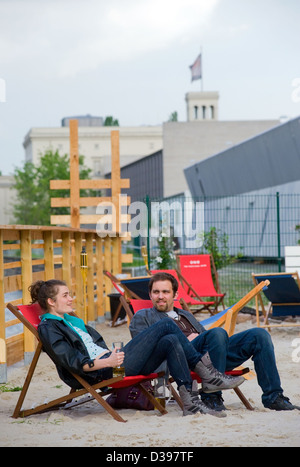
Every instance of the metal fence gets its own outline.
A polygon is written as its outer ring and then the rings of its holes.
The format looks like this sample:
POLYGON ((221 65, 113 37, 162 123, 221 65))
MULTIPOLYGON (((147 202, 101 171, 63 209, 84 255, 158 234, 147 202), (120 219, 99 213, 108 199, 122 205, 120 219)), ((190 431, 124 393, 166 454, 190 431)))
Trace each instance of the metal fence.
POLYGON ((145 243, 148 248, 148 256, 151 266, 159 254, 158 240, 162 234, 172 238, 175 244, 174 249, 177 254, 192 254, 206 252, 203 243, 203 234, 215 229, 218 239, 218 248, 222 249, 221 241, 226 242, 227 253, 231 260, 229 264, 218 271, 222 291, 226 292, 227 303, 230 304, 247 292, 252 285, 251 273, 285 271, 285 247, 297 245, 300 238, 300 230, 296 229, 300 222, 300 194, 282 195, 275 193, 267 195, 251 194, 220 198, 211 198, 191 199, 182 194, 176 197, 159 200, 148 199, 143 200, 147 207, 148 220, 147 229, 147 235, 136 236, 132 241, 137 247, 145 243))

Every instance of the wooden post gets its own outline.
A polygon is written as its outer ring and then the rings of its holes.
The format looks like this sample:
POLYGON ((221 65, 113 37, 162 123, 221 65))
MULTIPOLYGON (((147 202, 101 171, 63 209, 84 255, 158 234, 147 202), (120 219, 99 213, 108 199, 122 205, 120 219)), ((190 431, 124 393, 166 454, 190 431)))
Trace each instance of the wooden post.
POLYGON ((45 272, 45 280, 49 280, 54 278, 54 259, 53 238, 53 232, 51 231, 45 231, 43 232, 44 244, 44 250, 45 272))
POLYGON ((71 227, 80 228, 80 200, 79 177, 79 165, 78 142, 78 120, 70 120, 70 198, 71 220, 71 227))
POLYGON ((76 312, 81 319, 84 319, 84 313, 83 282, 80 267, 80 256, 82 248, 82 234, 77 232, 74 234, 75 242, 75 283, 76 305, 76 312))
POLYGON ((111 240, 112 246, 111 265, 111 270, 114 276, 120 273, 120 249, 121 245, 120 241, 120 237, 113 237, 111 240))
POLYGON ((5 333, 5 308, 4 303, 5 305, 4 282, 4 272, 3 249, 3 232, 4 231, 0 230, 0 302, 1 306, 0 311, 0 383, 5 383, 7 380, 7 361, 5 333))
POLYGON ((117 251, 115 252, 118 262, 115 266, 115 271, 122 272, 121 249, 121 241, 120 237, 121 229, 121 205, 120 201, 121 191, 121 182, 120 159, 119 136, 119 131, 115 130, 111 132, 111 154, 112 158, 111 183, 112 183, 111 194, 112 202, 115 208, 116 216, 115 220, 116 222, 115 231, 116 237, 116 241, 113 242, 113 246, 117 251))
POLYGON ((93 234, 88 233, 86 236, 86 249, 88 262, 87 277, 87 295, 88 299, 87 308, 87 319, 89 323, 95 321, 95 312, 94 289, 94 263, 93 258, 94 260, 93 249, 93 234))
MULTIPOLYGON (((121 216, 121 208, 122 202, 125 206, 124 200, 120 198, 122 188, 130 188, 130 179, 121 179, 120 163, 119 130, 115 130, 111 132, 112 171, 111 180, 104 179, 96 180, 80 180, 79 173, 78 132, 78 120, 70 120, 69 126, 70 130, 70 180, 54 180, 50 181, 50 189, 66 189, 70 190, 70 198, 51 198, 51 207, 70 207, 70 215, 55 215, 51 216, 51 224, 68 224, 75 228, 80 228, 80 224, 95 224, 95 227, 100 218, 99 214, 80 214, 80 207, 93 206, 97 206, 100 202, 113 203, 116 215, 114 221, 112 234, 114 235, 113 248, 113 258, 111 258, 111 243, 109 238, 105 239, 105 268, 110 271, 113 260, 114 273, 118 275, 122 270, 121 240, 120 236, 122 223, 128 223, 128 216, 121 216), (92 197, 80 198, 80 189, 111 189, 111 197, 90 198, 92 197)), ((78 300, 77 311, 81 314, 83 304, 79 285, 82 279, 78 273, 78 261, 80 257, 80 252, 78 252, 77 238, 75 249, 71 256, 72 262, 72 266, 75 270, 75 294, 78 300)), ((105 304, 105 310, 109 308, 109 300, 107 296, 111 289, 110 281, 105 277, 105 291, 106 295, 105 304)), ((88 300, 92 300, 90 310, 94 305, 94 290, 91 296, 88 292, 88 300)), ((101 301, 97 305, 98 313, 103 316, 101 301)), ((68 279, 67 266, 64 262, 63 275, 68 279)), ((92 285, 93 281, 88 281, 90 293, 92 291, 92 285)), ((128 254, 125 261, 131 261, 128 254)), ((126 198, 126 203, 130 202, 129 198, 126 198)), ((89 311, 89 316, 95 314, 89 311)), ((90 267, 92 268, 94 262, 91 262, 90 267)), ((128 239, 128 236, 124 236, 123 239, 128 239)), ((97 266, 97 274, 99 274, 99 269, 97 266)), ((96 278, 97 285, 100 281, 96 278)), ((92 269, 90 270, 90 278, 91 276, 92 269)))
MULTIPOLYGON (((106 270, 110 272, 112 270, 111 251, 111 238, 107 236, 104 240, 104 270, 106 270)), ((111 291, 111 282, 109 278, 105 276, 104 278, 105 288, 105 311, 111 310, 110 309, 110 301, 108 295, 111 291)))
MULTIPOLYGON (((28 288, 32 283, 32 259, 31 238, 31 234, 30 230, 20 230, 21 248, 21 261, 22 275, 21 279, 22 285, 22 290, 23 304, 29 304, 31 301, 31 297, 28 288)), ((33 357, 35 350, 36 345, 36 341, 33 334, 24 326, 24 360, 25 364, 29 364, 33 357)))
POLYGON ((115 232, 117 235, 120 231, 120 213, 119 196, 121 193, 121 185, 120 180, 121 182, 120 171, 120 161, 119 138, 119 131, 113 130, 115 131, 111 131, 111 175, 111 183, 112 181, 111 193, 112 203, 114 204, 116 212, 116 219, 115 232))
POLYGON ((104 317, 104 283, 103 272, 104 268, 103 243, 103 239, 97 236, 96 239, 96 279, 97 301, 97 316, 101 321, 104 317))
POLYGON ((71 289, 72 284, 71 283, 71 239, 70 232, 62 232, 62 278, 67 284, 70 289, 71 289))

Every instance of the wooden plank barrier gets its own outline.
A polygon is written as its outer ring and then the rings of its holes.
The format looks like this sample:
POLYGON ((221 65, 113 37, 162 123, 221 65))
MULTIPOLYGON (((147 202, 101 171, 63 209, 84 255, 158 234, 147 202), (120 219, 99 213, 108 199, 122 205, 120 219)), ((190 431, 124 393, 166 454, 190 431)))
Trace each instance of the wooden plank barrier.
POLYGON ((80 269, 80 256, 83 245, 87 250, 88 264, 86 298, 87 314, 86 321, 93 322, 105 319, 105 311, 109 311, 109 302, 106 297, 111 290, 111 285, 105 282, 103 272, 104 268, 115 274, 120 273, 119 264, 111 253, 112 241, 116 240, 109 237, 100 237, 95 230, 66 227, 44 226, 30 226, 13 225, 9 226, 0 226, 0 383, 5 383, 7 378, 7 366, 24 359, 25 363, 29 363, 36 346, 35 340, 25 330, 9 337, 5 336, 10 327, 20 323, 15 319, 7 319, 5 315, 7 301, 16 304, 23 304, 30 303, 30 296, 28 288, 34 280, 47 280, 53 278, 61 279, 66 281, 74 297, 74 307, 81 318, 85 320, 85 305, 83 299, 83 280, 80 269), (12 292, 17 298, 7 298, 12 292))
POLYGON ((0 226, 0 382, 6 382, 7 366, 24 359, 25 363, 29 363, 34 353, 36 344, 35 338, 27 331, 6 338, 6 330, 16 324, 16 320, 5 320, 5 303, 9 301, 16 305, 30 303, 30 294, 28 288, 32 282, 39 279, 46 280, 57 278, 65 280, 74 296, 74 306, 78 315, 87 322, 94 322, 104 317, 106 311, 110 309, 109 295, 112 287, 111 282, 103 273, 104 269, 111 272, 115 275, 122 272, 122 262, 132 262, 132 255, 121 255, 121 240, 129 240, 130 236, 121 231, 121 224, 128 224, 130 217, 121 213, 121 206, 130 204, 130 197, 121 197, 121 190, 130 187, 130 179, 121 179, 120 165, 119 130, 111 131, 111 179, 80 180, 78 142, 78 120, 70 120, 70 180, 51 180, 49 189, 61 189, 70 190, 70 198, 51 198, 51 207, 70 207, 70 215, 54 215, 50 216, 52 226, 0 226), (101 218, 100 214, 84 214, 79 211, 83 207, 98 206, 100 202, 104 207, 106 203, 114 207, 115 217, 104 216, 109 224, 113 224, 112 232, 103 236, 97 232, 96 225, 101 218), (111 197, 80 197, 81 189, 111 190, 111 197), (88 256, 84 279, 81 268, 81 255, 84 250, 88 256), (6 300, 7 294, 11 292, 18 293, 21 298, 6 300), (90 224, 96 227, 92 229, 80 228, 84 225, 90 224))

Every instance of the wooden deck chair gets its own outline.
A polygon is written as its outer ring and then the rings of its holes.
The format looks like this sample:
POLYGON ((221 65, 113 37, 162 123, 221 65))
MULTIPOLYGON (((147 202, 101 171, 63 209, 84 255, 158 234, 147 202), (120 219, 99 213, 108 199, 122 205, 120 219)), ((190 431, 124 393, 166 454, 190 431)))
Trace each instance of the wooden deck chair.
MULTIPOLYGON (((264 289, 269 286, 270 282, 267 280, 261 282, 257 285, 234 305, 200 322, 207 330, 217 327, 223 327, 230 337, 234 334, 236 323, 238 313, 245 305, 255 297, 264 289)), ((131 304, 134 312, 135 313, 144 308, 149 308, 153 306, 151 301, 139 300, 131 300, 131 304)), ((240 367, 225 373, 235 376, 243 375, 247 379, 252 379, 253 373, 247 368, 240 367)), ((247 398, 245 397, 240 388, 234 388, 235 392, 241 401, 248 410, 254 410, 247 398)), ((182 409, 182 404, 179 396, 174 387, 170 385, 170 389, 174 398, 182 409)), ((201 383, 201 380, 197 374, 191 371, 192 378, 201 383)), ((178 302, 175 301, 175 306, 178 306, 178 302)), ((173 381, 170 378, 170 383, 173 381)))
POLYGON ((225 293, 221 293, 218 280, 218 276, 212 256, 207 254, 201 255, 180 255, 179 258, 180 278, 183 282, 185 289, 190 296, 199 298, 203 300, 206 296, 213 300, 213 305, 207 305, 206 309, 212 314, 217 312, 219 306, 221 303, 224 310, 225 308, 224 301, 225 293), (216 288, 213 281, 213 273, 214 275, 216 284, 216 288))
POLYGON ((170 269, 168 270, 151 270, 151 274, 153 275, 160 272, 165 272, 170 274, 174 276, 178 283, 178 299, 181 304, 183 309, 187 309, 187 306, 192 313, 196 313, 203 310, 208 308, 213 305, 214 305, 215 301, 204 301, 196 295, 193 297, 185 290, 181 282, 180 275, 175 269, 170 269), (194 306, 196 308, 190 308, 194 306))
POLYGON ((135 277, 123 279, 120 279, 120 285, 125 289, 127 293, 133 296, 139 297, 139 299, 149 299, 149 292, 148 287, 151 276, 144 276, 140 277, 135 277))
POLYGON ((300 282, 298 273, 280 273, 258 274, 252 273, 254 284, 258 284, 262 281, 269 280, 271 285, 265 290, 262 291, 269 302, 265 308, 261 293, 256 298, 256 308, 257 326, 260 327, 266 328, 270 331, 272 327, 295 327, 300 326, 300 323, 284 322, 280 324, 269 323, 269 317, 282 317, 283 319, 289 316, 300 316, 300 282), (259 305, 260 305, 264 319, 263 324, 261 324, 259 316, 259 305))
MULTIPOLYGON (((119 303, 116 310, 112 320, 111 326, 114 327, 119 325, 118 320, 122 308, 124 309, 130 322, 132 318, 133 314, 128 303, 132 298, 137 299, 149 299, 148 286, 150 276, 137 277, 133 278, 123 279, 118 278, 108 271, 104 271, 104 273, 110 280, 112 284, 117 291, 120 295, 119 299, 119 303)), ((125 324, 123 322, 119 324, 125 324)))
POLYGON ((13 414, 13 418, 23 417, 61 408, 67 409, 89 401, 93 398, 117 421, 122 422, 126 422, 116 410, 107 403, 103 396, 110 394, 115 389, 132 386, 137 386, 160 412, 162 414, 166 414, 167 412, 152 395, 143 386, 143 382, 152 380, 158 377, 158 373, 154 373, 147 375, 143 375, 123 377, 119 376, 101 382, 91 386, 85 380, 75 373, 71 373, 73 377, 77 380, 82 389, 71 388, 70 392, 66 395, 28 410, 22 410, 23 404, 34 374, 43 347, 38 334, 37 328, 40 321, 41 310, 38 304, 14 306, 8 302, 7 307, 26 327, 36 338, 38 344, 20 395, 13 414), (77 401, 77 398, 88 394, 88 397, 84 397, 77 401))

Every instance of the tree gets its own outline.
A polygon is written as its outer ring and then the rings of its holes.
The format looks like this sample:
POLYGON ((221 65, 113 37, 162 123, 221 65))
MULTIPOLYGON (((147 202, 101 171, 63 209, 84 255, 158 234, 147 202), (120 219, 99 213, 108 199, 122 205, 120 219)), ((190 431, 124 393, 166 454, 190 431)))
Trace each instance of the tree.
MULTIPOLYGON (((30 162, 25 162, 23 169, 16 168, 14 174, 14 183, 13 187, 17 193, 17 199, 13 209, 14 219, 16 223, 24 225, 50 225, 50 214, 69 214, 69 208, 51 208, 51 197, 70 197, 69 190, 50 190, 50 180, 66 180, 70 178, 69 158, 68 155, 60 156, 58 152, 47 151, 41 158, 39 164, 35 166, 30 162)), ((79 160, 80 179, 88 179, 91 172, 92 171, 84 166, 84 157, 80 155, 79 160)), ((81 196, 94 196, 93 190, 82 190, 81 196)))
POLYGON ((104 126, 119 126, 119 122, 118 120, 113 118, 113 116, 106 116, 104 123, 104 126))
POLYGON ((170 114, 169 119, 168 121, 171 122, 177 122, 178 120, 178 115, 177 111, 175 111, 170 114))
POLYGON ((208 254, 212 255, 217 270, 222 268, 232 263, 234 259, 230 256, 229 252, 228 239, 228 235, 215 227, 211 227, 210 230, 199 235, 202 243, 200 254, 208 253, 208 254))

